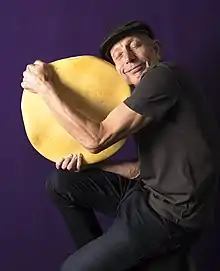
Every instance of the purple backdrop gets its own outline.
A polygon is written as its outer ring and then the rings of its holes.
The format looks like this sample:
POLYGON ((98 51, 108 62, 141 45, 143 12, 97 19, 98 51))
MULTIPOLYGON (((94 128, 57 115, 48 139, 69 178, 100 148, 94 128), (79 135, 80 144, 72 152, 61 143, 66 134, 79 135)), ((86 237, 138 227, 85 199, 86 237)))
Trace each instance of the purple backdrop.
MULTIPOLYGON (((28 142, 23 127, 20 108, 21 92, 20 83, 25 65, 37 59, 41 59, 48 62, 65 57, 76 55, 90 54, 97 55, 99 45, 108 30, 119 23, 132 19, 139 19, 149 23, 154 28, 158 38, 162 41, 164 53, 167 59, 176 60, 189 67, 200 81, 202 88, 210 97, 217 114, 220 118, 220 111, 218 107, 219 93, 219 84, 217 66, 220 59, 220 21, 218 1, 202 0, 186 1, 142 0, 130 1, 121 0, 103 1, 99 0, 81 1, 42 0, 34 1, 22 0, 18 1, 0 0, 0 28, 1 38, 0 42, 1 64, 1 104, 0 108, 1 118, 1 164, 0 207, 1 220, 0 227, 0 271, 40 271, 58 271, 61 263, 74 248, 70 237, 60 216, 48 200, 44 188, 45 180, 54 166, 35 152, 28 142)), ((207 234, 194 250, 201 270, 219 271, 220 260, 218 256, 219 240, 216 235, 219 224, 217 220, 215 227, 211 233, 207 234)), ((115 159, 134 155, 134 147, 131 140, 116 156, 115 159)), ((109 225, 108 219, 100 215, 100 220, 104 228, 109 225)))

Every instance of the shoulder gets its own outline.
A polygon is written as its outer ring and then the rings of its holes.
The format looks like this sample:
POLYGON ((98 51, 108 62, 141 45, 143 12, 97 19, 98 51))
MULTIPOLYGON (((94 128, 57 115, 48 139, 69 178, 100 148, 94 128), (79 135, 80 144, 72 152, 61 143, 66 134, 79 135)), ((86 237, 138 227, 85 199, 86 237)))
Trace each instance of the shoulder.
POLYGON ((143 74, 139 83, 136 87, 136 88, 149 87, 154 86, 154 87, 158 86, 162 87, 165 85, 169 84, 173 84, 176 82, 176 78, 177 79, 175 70, 178 69, 178 65, 173 62, 161 62, 159 63, 150 67, 149 68, 146 73, 143 74))
POLYGON ((179 67, 176 63, 172 62, 160 62, 160 63, 150 66, 147 72, 142 75, 141 82, 144 78, 145 80, 148 79, 156 80, 159 78, 164 77, 168 77, 173 76, 174 69, 175 70, 179 68, 179 67))

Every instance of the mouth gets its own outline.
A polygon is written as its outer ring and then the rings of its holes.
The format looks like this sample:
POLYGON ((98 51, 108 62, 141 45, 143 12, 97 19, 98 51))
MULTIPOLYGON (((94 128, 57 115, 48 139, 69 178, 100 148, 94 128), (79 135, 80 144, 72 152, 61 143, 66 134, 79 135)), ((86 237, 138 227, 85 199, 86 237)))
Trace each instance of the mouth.
POLYGON ((139 72, 145 69, 146 67, 146 65, 142 64, 138 64, 140 65, 135 65, 137 66, 130 68, 132 69, 127 70, 126 73, 134 73, 139 72))

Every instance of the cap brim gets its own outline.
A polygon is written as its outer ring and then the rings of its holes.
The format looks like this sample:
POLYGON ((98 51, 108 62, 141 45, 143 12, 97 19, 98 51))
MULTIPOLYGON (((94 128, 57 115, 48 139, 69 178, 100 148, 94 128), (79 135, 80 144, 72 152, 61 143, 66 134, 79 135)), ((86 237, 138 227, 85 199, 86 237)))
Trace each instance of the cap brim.
POLYGON ((108 36, 105 40, 101 45, 100 47, 100 51, 101 57, 105 60, 110 62, 113 63, 110 53, 111 48, 119 41, 124 38, 132 34, 142 32, 146 33, 149 37, 153 39, 154 38, 153 34, 151 30, 148 25, 142 24, 129 24, 118 29, 108 36))

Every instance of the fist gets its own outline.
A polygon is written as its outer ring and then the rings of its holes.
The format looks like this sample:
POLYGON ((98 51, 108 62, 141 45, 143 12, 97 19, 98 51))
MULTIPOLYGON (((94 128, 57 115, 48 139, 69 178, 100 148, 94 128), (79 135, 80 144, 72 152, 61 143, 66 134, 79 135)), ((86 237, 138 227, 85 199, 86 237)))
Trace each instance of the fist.
POLYGON ((83 155, 81 154, 71 154, 66 157, 56 162, 56 168, 59 169, 67 170, 72 171, 80 171, 83 164, 83 155))
POLYGON ((39 60, 37 60, 32 64, 27 65, 26 69, 23 73, 23 80, 21 84, 22 88, 30 91, 36 93, 38 93, 46 89, 51 80, 52 74, 51 70, 48 64, 45 63, 39 60))

